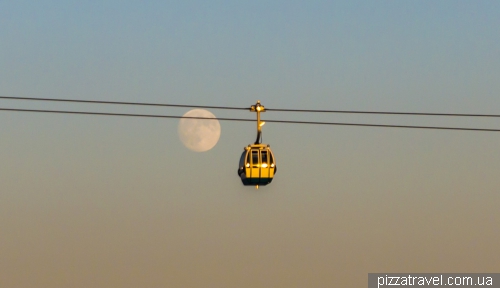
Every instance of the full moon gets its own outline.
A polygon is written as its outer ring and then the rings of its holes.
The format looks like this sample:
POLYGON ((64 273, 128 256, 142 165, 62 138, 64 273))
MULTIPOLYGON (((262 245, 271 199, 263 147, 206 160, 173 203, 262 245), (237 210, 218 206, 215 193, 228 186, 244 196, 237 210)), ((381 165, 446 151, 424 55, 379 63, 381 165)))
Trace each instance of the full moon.
MULTIPOLYGON (((213 148, 217 143, 220 137, 221 131, 219 120, 197 119, 181 118, 179 122, 178 131, 180 139, 187 148, 193 151, 200 152, 204 152, 213 148)), ((206 110, 200 109, 193 109, 184 114, 183 117, 193 117, 216 118, 214 114, 206 110)))

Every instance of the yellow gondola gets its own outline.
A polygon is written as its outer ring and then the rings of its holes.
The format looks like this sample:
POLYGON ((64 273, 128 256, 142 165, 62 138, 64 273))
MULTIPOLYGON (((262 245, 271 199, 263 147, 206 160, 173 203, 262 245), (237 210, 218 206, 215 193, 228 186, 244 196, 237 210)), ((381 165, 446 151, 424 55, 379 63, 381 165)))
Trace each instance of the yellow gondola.
POLYGON ((277 171, 277 168, 274 156, 269 145, 264 144, 260 144, 262 131, 261 128, 266 123, 260 120, 260 112, 265 112, 265 107, 257 100, 257 104, 251 106, 250 110, 257 113, 257 138, 254 144, 251 144, 244 148, 244 151, 241 156, 239 163, 238 174, 244 186, 256 186, 257 190, 259 185, 266 185, 271 183, 277 171))

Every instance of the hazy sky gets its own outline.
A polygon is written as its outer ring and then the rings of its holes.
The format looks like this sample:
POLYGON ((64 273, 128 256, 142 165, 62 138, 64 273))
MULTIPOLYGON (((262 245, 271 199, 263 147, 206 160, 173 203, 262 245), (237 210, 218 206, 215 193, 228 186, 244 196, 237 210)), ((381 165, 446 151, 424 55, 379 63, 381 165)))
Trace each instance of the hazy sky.
MULTIPOLYGON (((177 135, 177 120, 0 112, 0 287, 366 287, 368 272, 500 272, 500 177, 499 133, 265 124, 263 138, 274 150, 279 170, 272 184, 259 190, 242 186, 236 172, 242 148, 255 139, 255 123, 223 122, 220 142, 210 151, 196 154, 183 146, 177 135)), ((14 96, 248 107, 259 99, 267 108, 292 108, 500 114, 500 1, 145 1, 17 1, 0 1, 0 96, 14 96)), ((389 116, 309 115, 266 112, 263 119, 271 119, 500 128, 500 119, 450 119, 389 116)), ((37 103, 1 100, 0 107, 82 110, 181 115, 189 109, 125 107, 37 103)), ((251 112, 211 110, 218 117, 256 117, 251 112)))

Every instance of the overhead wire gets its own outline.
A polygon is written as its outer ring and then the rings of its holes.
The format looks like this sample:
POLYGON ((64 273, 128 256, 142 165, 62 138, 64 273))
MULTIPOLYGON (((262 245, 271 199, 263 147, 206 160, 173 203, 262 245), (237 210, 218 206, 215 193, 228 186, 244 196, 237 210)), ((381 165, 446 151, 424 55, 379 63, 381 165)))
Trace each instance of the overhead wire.
MULTIPOLYGON (((0 111, 23 112, 45 113, 68 114, 90 115, 111 116, 139 117, 156 118, 174 118, 178 119, 182 118, 189 119, 202 119, 209 120, 232 121, 254 122, 254 119, 232 118, 222 118, 218 117, 214 118, 202 117, 178 116, 168 115, 140 114, 118 113, 97 112, 77 111, 55 110, 24 109, 10 108, 0 108, 0 111)), ((500 129, 471 128, 457 127, 424 126, 408 125, 395 125, 377 124, 355 123, 327 122, 299 121, 281 120, 265 120, 265 122, 276 123, 299 124, 322 125, 348 126, 369 127, 397 128, 420 129, 448 130, 465 131, 499 132, 500 132, 500 129)))
POLYGON ((88 100, 69 99, 47 98, 38 98, 24 97, 4 96, 0 96, 0 99, 15 100, 43 101, 50 102, 63 102, 76 103, 99 104, 126 105, 143 106, 153 106, 166 107, 189 108, 195 108, 216 109, 239 110, 248 110, 249 108, 236 107, 218 106, 194 105, 171 104, 153 103, 134 102, 112 101, 88 100))
POLYGON ((465 117, 500 117, 500 115, 492 114, 472 114, 450 113, 434 113, 412 112, 395 112, 373 111, 337 110, 318 110, 296 109, 286 109, 266 108, 267 111, 282 112, 296 112, 319 113, 333 113, 356 114, 367 114, 390 115, 398 115, 421 116, 442 116, 465 117))
MULTIPOLYGON (((0 96, 0 99, 13 100, 45 101, 56 102, 80 103, 95 104, 131 105, 142 106, 174 107, 183 108, 194 108, 215 109, 238 110, 249 110, 249 107, 240 107, 218 106, 194 105, 172 104, 154 103, 134 102, 112 101, 88 100, 71 99, 49 98, 18 97, 12 96, 0 96)), ((321 113, 365 114, 386 115, 397 115, 420 116, 437 116, 460 117, 492 117, 500 118, 500 114, 488 114, 448 113, 436 113, 414 112, 401 112, 379 111, 367 111, 345 110, 324 110, 302 109, 266 108, 266 111, 283 112, 321 113)))

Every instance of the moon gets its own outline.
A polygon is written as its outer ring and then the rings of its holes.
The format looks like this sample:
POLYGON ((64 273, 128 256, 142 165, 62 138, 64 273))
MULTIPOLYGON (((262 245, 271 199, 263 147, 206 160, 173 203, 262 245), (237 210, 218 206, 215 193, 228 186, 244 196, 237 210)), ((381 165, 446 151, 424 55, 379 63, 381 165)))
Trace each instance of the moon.
MULTIPOLYGON (((181 118, 179 122, 178 131, 180 139, 185 146, 192 151, 203 152, 210 150, 216 145, 220 137, 221 131, 221 127, 218 120, 198 119, 181 118)), ((203 109, 193 109, 184 114, 183 117, 193 117, 216 118, 211 112, 203 109)))

